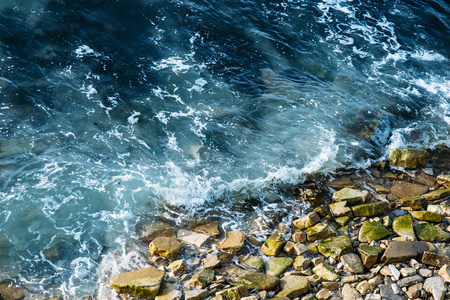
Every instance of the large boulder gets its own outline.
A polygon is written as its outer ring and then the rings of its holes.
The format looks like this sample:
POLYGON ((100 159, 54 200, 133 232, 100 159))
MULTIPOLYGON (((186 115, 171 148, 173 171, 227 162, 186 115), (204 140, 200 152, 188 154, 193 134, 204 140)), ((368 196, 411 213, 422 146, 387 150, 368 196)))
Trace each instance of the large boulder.
POLYGON ((380 260, 386 264, 396 262, 404 262, 412 258, 416 258, 420 254, 421 254, 429 249, 429 245, 425 242, 411 241, 395 241, 391 242, 380 260))
POLYGON ((450 241, 450 234, 444 231, 438 227, 431 225, 427 223, 421 223, 416 225, 415 224, 414 229, 416 234, 419 240, 429 242, 446 242, 450 241))
POLYGON ((126 293, 134 296, 148 299, 155 298, 159 291, 165 272, 161 270, 154 268, 146 268, 144 269, 128 272, 121 273, 117 275, 112 279, 111 283, 111 287, 115 289, 118 293, 126 293))
POLYGON ((269 290, 273 289, 279 285, 280 279, 276 276, 266 274, 257 272, 248 271, 241 277, 236 281, 231 283, 234 285, 244 285, 247 289, 265 290, 269 290))
POLYGON ((352 240, 347 236, 338 236, 334 237, 328 238, 319 242, 318 247, 319 252, 324 255, 338 259, 342 254, 349 253, 353 251, 352 240))
POLYGON ((227 233, 227 237, 225 241, 217 248, 221 250, 232 253, 238 252, 244 247, 245 239, 245 235, 241 232, 236 231, 232 231, 227 233))
POLYGON ((282 290, 274 297, 286 297, 290 298, 299 296, 308 292, 309 292, 310 288, 309 280, 306 277, 293 275, 290 275, 283 277, 280 282, 280 286, 282 290))
POLYGON ((327 238, 331 236, 335 236, 337 234, 335 229, 330 225, 326 223, 319 223, 315 225, 306 229, 305 232, 307 234, 307 238, 309 242, 311 242, 327 238))
POLYGON ((404 237, 409 240, 413 241, 417 240, 414 232, 412 219, 410 215, 404 215, 399 217, 398 217, 394 220, 392 224, 392 228, 399 236, 404 237))
POLYGON ((354 205, 362 203, 364 203, 370 198, 370 194, 368 191, 352 189, 353 188, 344 188, 334 193, 332 197, 333 202, 337 202, 346 201, 348 205, 354 205))
POLYGON ((275 232, 266 240, 261 249, 262 252, 267 255, 276 256, 282 251, 284 246, 286 243, 286 241, 282 235, 277 232, 275 232))
POLYGON ((351 207, 352 212, 355 217, 362 217, 360 216, 370 217, 384 214, 388 212, 389 210, 389 205, 387 202, 382 201, 378 202, 365 204, 362 204, 351 207))
POLYGON ((377 222, 364 222, 359 231, 358 240, 361 242, 371 243, 372 241, 376 241, 386 237, 390 235, 390 233, 381 223, 377 222))
POLYGON ((179 251, 183 246, 183 244, 179 242, 176 238, 162 237, 158 237, 152 241, 149 246, 149 251, 152 256, 162 256, 171 259, 175 258, 179 251))
POLYGON ((429 157, 429 153, 425 150, 413 148, 409 148, 405 149, 398 148, 396 149, 390 150, 389 155, 389 161, 391 166, 394 166, 406 168, 416 168, 425 165, 429 157))
POLYGON ((282 274, 288 269, 291 267, 294 261, 292 258, 288 257, 278 257, 270 259, 265 263, 265 265, 266 273, 269 275, 278 276, 282 274))
POLYGON ((304 229, 313 225, 314 225, 320 221, 320 216, 314 211, 310 213, 294 221, 293 220, 293 225, 299 229, 304 229))

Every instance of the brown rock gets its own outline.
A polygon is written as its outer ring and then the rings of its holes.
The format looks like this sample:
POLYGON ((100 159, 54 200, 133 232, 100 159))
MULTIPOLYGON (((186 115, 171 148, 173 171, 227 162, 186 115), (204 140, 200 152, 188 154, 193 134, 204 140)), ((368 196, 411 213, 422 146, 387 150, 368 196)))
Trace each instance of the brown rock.
POLYGON ((424 198, 428 201, 432 201, 436 200, 450 196, 450 188, 447 189, 437 190, 423 195, 424 198))
POLYGON ((191 279, 189 279, 188 284, 188 285, 193 286, 198 289, 203 289, 211 283, 214 279, 215 274, 214 270, 213 270, 209 268, 203 268, 193 275, 191 279))
POLYGON ((339 190, 345 188, 354 188, 354 183, 349 178, 345 177, 332 181, 328 181, 327 185, 335 190, 339 190))
POLYGON ((401 205, 406 207, 410 207, 417 210, 421 209, 426 206, 427 202, 425 198, 421 196, 410 196, 412 197, 408 197, 400 199, 399 201, 401 205))
POLYGON ((152 222, 147 224, 143 226, 141 230, 141 234, 139 239, 144 242, 150 242, 154 240, 155 238, 160 237, 176 237, 175 233, 171 227, 170 224, 162 222, 156 221, 158 222, 152 222))
POLYGON ((5 300, 14 300, 23 299, 25 296, 25 290, 24 288, 12 285, 4 284, 0 284, 0 298, 4 299, 5 300))
POLYGON ((402 198, 414 196, 419 196, 424 194, 428 192, 428 188, 427 186, 415 184, 407 182, 399 182, 394 184, 391 188, 391 193, 397 197, 402 198))
POLYGON ((205 289, 202 289, 198 290, 189 290, 185 291, 184 299, 187 300, 202 300, 206 298, 209 294, 209 291, 205 289))
POLYGON ((422 256, 421 262, 425 264, 434 266, 439 268, 445 265, 450 265, 450 257, 446 255, 443 255, 427 251, 425 251, 422 256))
POLYGON ((428 175, 424 173, 422 173, 417 176, 412 178, 413 181, 417 183, 432 187, 434 187, 436 183, 436 178, 433 176, 428 175))
MULTIPOLYGON (((137 297, 148 298, 155 298, 160 288, 165 272, 161 270, 154 268, 147 268, 134 271, 121 273, 117 275, 112 279, 111 283, 111 287, 117 290, 117 292, 130 294, 137 297)), ((3 297, 3 291, 2 294, 3 297)))
POLYGON ((420 254, 424 252, 429 249, 429 245, 425 242, 411 241, 394 241, 389 244, 381 259, 385 263, 400 262, 404 262, 409 259, 417 257, 420 254))
POLYGON ((220 234, 219 227, 219 223, 216 221, 215 221, 202 225, 198 226, 193 230, 200 233, 202 233, 207 234, 214 237, 218 237, 220 234))
POLYGON ((446 282, 450 282, 450 265, 444 265, 438 272, 438 273, 446 282))
POLYGON ((183 246, 183 244, 179 242, 176 238, 162 237, 158 237, 152 241, 149 246, 149 251, 152 256, 162 256, 171 259, 175 258, 179 251, 183 246))
POLYGON ((183 258, 182 260, 178 260, 173 262, 168 266, 170 270, 174 275, 175 276, 181 275, 183 273, 187 271, 187 264, 185 260, 183 258))
POLYGON ((245 237, 245 235, 241 232, 236 231, 232 231, 227 233, 227 239, 220 245, 218 249, 224 251, 233 253, 238 252, 244 247, 245 237))

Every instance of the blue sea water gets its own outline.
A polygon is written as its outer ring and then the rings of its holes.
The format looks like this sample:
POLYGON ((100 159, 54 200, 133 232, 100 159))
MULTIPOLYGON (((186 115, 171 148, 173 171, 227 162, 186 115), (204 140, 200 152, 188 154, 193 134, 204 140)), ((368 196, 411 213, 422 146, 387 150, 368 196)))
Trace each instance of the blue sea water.
POLYGON ((386 156, 389 149, 401 146, 432 148, 439 144, 450 144, 450 4, 444 0, 426 1, 287 0, 279 1, 72 0, 1 0, 0 8, 0 281, 7 280, 26 287, 30 297, 62 296, 67 299, 79 299, 88 295, 102 300, 110 298, 108 283, 116 273, 148 265, 148 257, 138 240, 138 227, 160 215, 180 225, 205 213, 222 219, 224 229, 238 228, 248 216, 234 207, 244 195, 257 201, 250 204, 252 211, 277 209, 277 205, 268 204, 263 195, 273 195, 272 182, 283 184, 301 182, 307 173, 331 171, 339 167, 363 167, 386 156))

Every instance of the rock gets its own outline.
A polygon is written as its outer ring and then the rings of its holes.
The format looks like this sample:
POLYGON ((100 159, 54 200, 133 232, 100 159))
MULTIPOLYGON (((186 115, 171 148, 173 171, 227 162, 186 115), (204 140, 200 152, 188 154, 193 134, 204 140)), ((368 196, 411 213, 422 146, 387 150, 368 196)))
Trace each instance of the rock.
POLYGON ((335 291, 333 290, 338 290, 339 288, 339 283, 337 282, 331 282, 326 281, 322 282, 322 287, 323 287, 330 290, 335 291))
POLYGON ((301 243, 297 243, 294 245, 293 252, 296 255, 301 255, 307 253, 309 250, 307 246, 301 243))
POLYGON ((400 262, 404 262, 412 258, 414 258, 423 253, 429 249, 429 245, 424 242, 410 241, 392 241, 389 245, 381 259, 382 262, 387 263, 400 262))
POLYGON ((343 300, 363 300, 363 299, 360 293, 349 284, 347 282, 343 287, 341 292, 343 300))
POLYGON ((356 290, 362 295, 364 295, 371 290, 369 282, 366 280, 359 282, 356 287, 356 290))
POLYGON ((399 201, 401 205, 406 207, 410 207, 414 209, 421 209, 426 206, 427 202, 427 200, 422 196, 409 196, 411 197, 406 197, 399 200, 399 201))
POLYGON ((205 289, 201 289, 199 290, 189 290, 185 291, 184 295, 184 299, 187 300, 202 300, 207 297, 209 296, 209 291, 205 289))
POLYGON ((360 216, 370 217, 379 215, 387 213, 389 210, 389 205, 387 202, 382 201, 378 202, 366 204, 363 204, 350 207, 355 217, 362 217, 360 216))
POLYGON ((390 272, 395 279, 396 280, 398 281, 400 278, 401 274, 399 270, 394 266, 396 265, 391 264, 389 265, 388 265, 390 272))
POLYGON ((268 275, 263 273, 248 271, 245 275, 235 282, 232 283, 232 285, 243 285, 247 287, 247 289, 255 289, 260 291, 263 290, 270 290, 274 288, 280 284, 280 279, 276 276, 268 275))
POLYGON ((329 181, 327 185, 335 190, 340 190, 344 188, 352 188, 354 187, 354 183, 349 178, 345 177, 332 181, 329 181))
POLYGON ((366 202, 370 197, 370 193, 367 191, 359 190, 348 188, 344 188, 334 193, 332 197, 333 202, 339 202, 346 201, 349 206, 354 205, 366 202))
POLYGON ((334 217, 343 217, 341 216, 353 217, 353 215, 352 210, 348 207, 346 207, 347 203, 347 201, 343 201, 339 202, 336 202, 329 205, 329 207, 334 217))
POLYGON ((286 244, 286 240, 284 239, 282 235, 277 232, 275 232, 266 240, 261 249, 262 252, 267 255, 276 256, 282 251, 285 244, 286 244))
POLYGON ((439 185, 443 185, 447 188, 450 188, 450 175, 446 174, 442 174, 437 176, 437 181, 439 185))
POLYGON ((426 277, 424 278, 432 277, 433 273, 433 271, 429 269, 421 268, 418 272, 421 277, 426 277))
POLYGON ((408 240, 413 241, 417 240, 416 239, 413 227, 412 219, 410 215, 405 215, 403 216, 398 217, 393 221, 392 228, 396 234, 397 233, 399 236, 404 237, 408 240))
POLYGON ((195 231, 199 233, 203 233, 214 237, 218 237, 220 234, 219 227, 219 223, 216 221, 215 221, 202 225, 197 226, 194 230, 195 231))
POLYGON ((49 260, 53 258, 55 258, 59 256, 59 251, 58 247, 54 246, 54 247, 47 248, 42 251, 46 259, 49 260))
POLYGON ((309 268, 310 264, 311 263, 309 259, 301 255, 300 255, 295 258, 294 263, 293 265, 295 270, 299 270, 301 271, 305 270, 309 268))
POLYGON ((424 284, 423 287, 424 290, 429 293, 432 294, 434 300, 444 300, 444 297, 447 291, 444 280, 440 277, 432 277, 426 279, 424 284))
POLYGON ((359 274, 364 272, 364 268, 363 267, 362 262, 358 255, 354 253, 348 253, 343 255, 339 258, 345 268, 351 272, 354 273, 359 274))
POLYGON ((321 185, 314 183, 309 183, 307 184, 302 184, 298 186, 297 186, 292 189, 293 195, 304 200, 304 201, 309 202, 312 206, 316 206, 320 205, 323 199, 325 191, 323 187, 321 185))
POLYGON ((165 273, 164 271, 154 268, 147 268, 134 271, 121 273, 117 275, 112 279, 111 283, 111 287, 115 289, 118 293, 126 293, 137 297, 148 298, 155 298, 157 295, 164 277, 165 273))
POLYGON ((436 213, 448 216, 450 216, 450 207, 445 206, 441 205, 428 205, 427 207, 427 211, 436 213))
POLYGON ((390 232, 378 222, 364 222, 359 231, 358 240, 361 242, 365 242, 370 243, 370 242, 379 240, 386 237, 390 235, 390 232))
POLYGON ((215 293, 216 296, 222 296, 217 299, 230 300, 239 300, 244 297, 248 295, 247 289, 245 286, 241 285, 225 289, 215 293))
POLYGON ((180 300, 182 297, 182 292, 175 289, 177 288, 173 285, 169 284, 166 283, 161 286, 157 296, 156 295, 155 300, 180 300))
POLYGON ((388 286, 384 284, 380 284, 379 286, 382 299, 397 300, 403 300, 403 297, 394 294, 394 293, 388 286))
POLYGON ((255 256, 249 256, 249 257, 243 260, 243 263, 259 271, 262 271, 264 268, 264 262, 262 258, 255 256))
POLYGON ((314 225, 320 221, 320 216, 314 211, 310 213, 294 221, 293 220, 293 225, 299 229, 304 229, 313 225, 314 225))
POLYGON ((25 290, 24 288, 12 285, 4 284, 0 284, 0 299, 9 300, 17 300, 25 298, 26 294, 25 295, 25 290))
POLYGON ((308 241, 311 242, 327 238, 331 236, 335 236, 337 234, 336 233, 335 229, 328 224, 324 223, 319 223, 315 225, 306 229, 305 232, 306 232, 308 241))
POLYGON ((350 238, 346 236, 337 236, 335 237, 328 238, 319 242, 318 247, 319 252, 324 255, 338 259, 342 254, 349 253, 353 251, 352 242, 350 238))
POLYGON ((208 268, 215 268, 227 263, 231 260, 233 256, 230 254, 226 253, 222 253, 218 255, 214 255, 208 258, 204 259, 202 263, 203 267, 208 268))
POLYGON ((410 169, 408 168, 414 169, 421 166, 425 165, 429 157, 429 153, 425 150, 414 148, 399 148, 390 150, 389 155, 389 162, 391 166, 401 167, 403 168, 410 169))
POLYGON ((398 280, 397 283, 400 288, 407 286, 406 287, 422 282, 423 282, 424 279, 420 276, 419 275, 415 275, 413 276, 408 277, 398 280))
POLYGON ((368 294, 370 295, 366 295, 365 300, 380 300, 382 299, 380 294, 368 294))
POLYGON ((170 270, 174 275, 174 276, 178 276, 187 271, 187 264, 185 260, 183 259, 179 260, 178 260, 171 263, 168 267, 170 270))
POLYGON ((170 224, 162 222, 157 221, 157 222, 148 223, 142 227, 140 237, 139 239, 144 242, 150 242, 154 240, 155 238, 160 237, 176 237, 175 233, 171 227, 170 224))
POLYGON ((210 235, 199 233, 193 231, 185 230, 179 230, 177 234, 177 238, 186 243, 191 244, 197 247, 197 248, 201 248, 209 239, 210 235))
POLYGON ((423 195, 423 197, 428 201, 432 201, 447 197, 450 195, 450 188, 447 189, 439 190, 437 190, 423 195))
POLYGON ((439 223, 443 221, 443 216, 439 214, 427 211, 411 211, 410 214, 416 219, 430 222, 439 223))
POLYGON ((173 259, 177 255, 179 251, 183 246, 176 238, 166 237, 157 237, 150 243, 149 247, 149 251, 152 256, 162 256, 169 259, 173 259))
POLYGON ((226 240, 217 248, 220 250, 233 253, 238 252, 244 247, 245 237, 245 235, 241 232, 236 231, 232 231, 227 233, 227 237, 226 240))
POLYGON ((316 294, 316 298, 319 300, 326 300, 328 299, 333 295, 331 291, 327 289, 324 288, 322 289, 318 292, 316 294))
POLYGON ((341 216, 343 217, 339 217, 334 220, 341 226, 345 226, 349 223, 351 219, 347 216, 341 216))
POLYGON ((297 231, 292 234, 292 241, 295 243, 303 242, 307 241, 307 237, 305 232, 301 231, 297 231))
POLYGON ((409 267, 404 267, 406 268, 402 268, 401 267, 400 272, 403 277, 407 277, 411 276, 416 275, 417 271, 415 268, 409 267))
POLYGON ((381 254, 384 251, 382 247, 376 246, 362 245, 357 248, 357 250, 361 257, 363 264, 366 268, 369 268, 375 264, 378 260, 381 254))
POLYGON ((419 240, 429 242, 445 242, 450 241, 450 234, 435 226, 431 225, 427 223, 422 223, 415 225, 414 228, 416 234, 419 240))
POLYGON ((339 279, 339 275, 338 275, 333 271, 332 267, 325 263, 321 263, 312 269, 314 270, 313 271, 316 275, 325 280, 332 281, 336 281, 339 279))
POLYGON ((428 192, 428 187, 423 185, 415 184, 407 182, 396 182, 398 183, 394 183, 390 190, 392 194, 401 199, 402 198, 417 196, 420 196, 428 192))
POLYGON ((288 257, 277 257, 275 258, 269 259, 265 264, 266 274, 276 276, 278 276, 285 272, 292 265, 294 261, 292 258, 288 257))
POLYGON ((423 285, 422 283, 418 283, 418 284, 413 285, 409 287, 407 291, 405 293, 409 299, 416 299, 420 297, 421 291, 423 287, 423 285))
POLYGON ((439 268, 445 265, 450 265, 450 257, 446 255, 443 255, 427 251, 423 253, 421 260, 421 262, 427 265, 431 265, 439 268))
POLYGON ((208 285, 214 280, 215 273, 213 269, 209 268, 202 268, 197 272, 189 279, 188 284, 189 286, 193 286, 198 289, 203 289, 208 285))
POLYGON ((305 277, 301 276, 289 275, 283 277, 280 282, 281 291, 277 294, 276 293, 276 297, 286 297, 290 298, 302 295, 308 292, 309 292, 310 288, 309 280, 305 277))
POLYGON ((438 273, 446 282, 450 282, 450 265, 444 265, 438 272, 438 273))

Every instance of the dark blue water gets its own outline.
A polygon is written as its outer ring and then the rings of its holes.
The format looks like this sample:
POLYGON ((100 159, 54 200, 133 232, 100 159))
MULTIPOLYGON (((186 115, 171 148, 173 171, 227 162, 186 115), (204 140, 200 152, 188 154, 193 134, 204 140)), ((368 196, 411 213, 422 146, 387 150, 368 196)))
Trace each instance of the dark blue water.
POLYGON ((389 149, 401 146, 432 147, 444 143, 449 145, 450 103, 450 4, 445 1, 184 1, 118 0, 60 1, 2 0, 0 7, 0 280, 7 279, 24 286, 36 297, 58 295, 71 299, 92 295, 101 299, 112 297, 107 283, 116 273, 148 265, 148 255, 137 250, 146 248, 137 242, 138 226, 160 214, 180 224, 197 212, 219 205, 227 228, 243 226, 244 214, 234 212, 236 199, 244 195, 256 199, 253 209, 278 209, 266 204, 263 196, 272 193, 270 182, 297 183, 309 172, 326 172, 342 166, 361 167, 384 157, 389 149), (167 213, 169 206, 171 211, 184 210, 178 217, 167 213))

